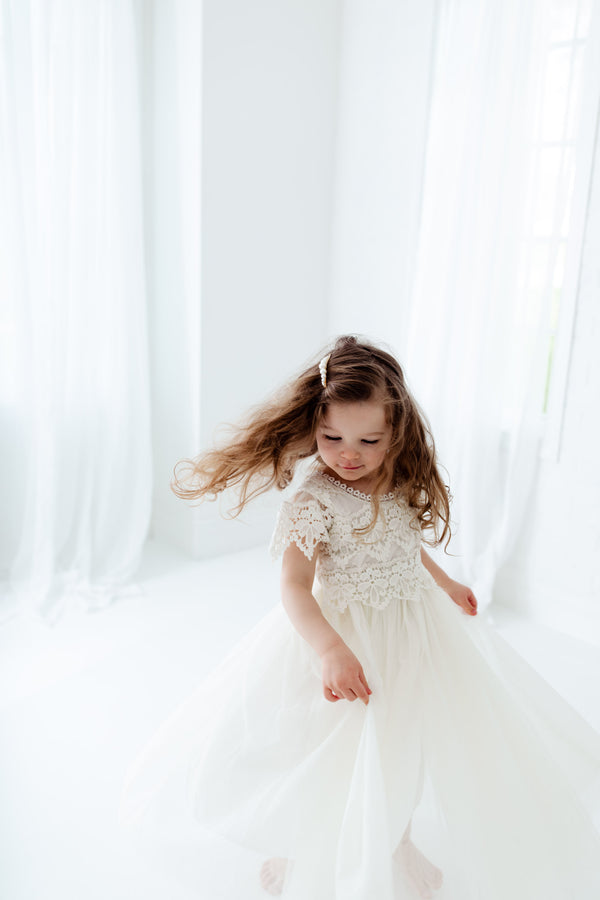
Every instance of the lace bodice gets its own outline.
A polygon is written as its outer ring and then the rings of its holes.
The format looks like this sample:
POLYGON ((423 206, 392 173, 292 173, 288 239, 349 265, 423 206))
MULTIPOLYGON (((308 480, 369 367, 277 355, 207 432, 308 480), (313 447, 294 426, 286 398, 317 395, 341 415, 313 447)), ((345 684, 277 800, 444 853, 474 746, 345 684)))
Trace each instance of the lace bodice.
POLYGON ((358 602, 377 608, 384 608, 393 600, 417 597, 421 589, 435 582, 422 564, 420 555, 421 534, 413 511, 403 499, 390 494, 382 496, 378 519, 374 528, 364 536, 353 532, 371 521, 372 507, 369 496, 342 484, 323 473, 315 473, 307 478, 294 498, 282 504, 271 543, 271 554, 276 557, 290 544, 295 543, 310 560, 320 544, 316 567, 319 599, 322 603, 339 610, 345 609, 349 603, 358 602))

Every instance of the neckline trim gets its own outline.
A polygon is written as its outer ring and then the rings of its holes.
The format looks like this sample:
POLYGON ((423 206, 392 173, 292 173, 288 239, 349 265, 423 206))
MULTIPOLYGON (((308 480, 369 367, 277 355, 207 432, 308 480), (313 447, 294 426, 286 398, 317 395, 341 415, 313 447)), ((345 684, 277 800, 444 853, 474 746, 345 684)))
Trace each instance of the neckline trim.
MULTIPOLYGON (((340 488, 351 495, 363 500, 370 501, 372 500, 372 494, 367 494, 357 489, 353 488, 324 472, 319 473, 335 486, 340 488)), ((392 491, 385 494, 380 497, 380 502, 393 499, 396 497, 395 492, 392 491)))

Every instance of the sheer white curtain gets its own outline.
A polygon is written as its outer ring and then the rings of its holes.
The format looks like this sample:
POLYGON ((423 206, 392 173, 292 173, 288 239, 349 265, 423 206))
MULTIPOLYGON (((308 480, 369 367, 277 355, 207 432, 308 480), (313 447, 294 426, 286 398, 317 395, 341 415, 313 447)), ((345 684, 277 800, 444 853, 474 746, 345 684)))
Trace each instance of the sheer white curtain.
MULTIPOLYGON (((453 551, 459 558, 442 562, 458 577, 471 582, 483 605, 490 601, 497 567, 506 558, 521 524, 537 467, 548 351, 547 327, 558 247, 551 244, 542 258, 537 250, 536 231, 540 204, 548 200, 538 176, 541 168, 539 152, 548 113, 544 108, 544 86, 549 45, 558 15, 573 14, 588 4, 547 2, 543 0, 507 0, 501 4, 476 0, 441 0, 439 12, 417 268, 403 355, 412 387, 430 417, 442 463, 449 471, 456 525, 453 551)), ((569 194, 559 176, 553 201, 554 216, 562 223, 569 194)))
POLYGON ((2 0, 0 8, 0 167, 3 197, 0 204, 1 442, 6 451, 1 476, 5 501, 2 506, 3 566, 7 574, 2 600, 3 617, 14 613, 19 604, 53 622, 71 603, 94 609, 129 589, 125 584, 136 567, 149 522, 151 491, 148 372, 140 172, 140 122, 136 42, 131 1, 117 0, 2 0))

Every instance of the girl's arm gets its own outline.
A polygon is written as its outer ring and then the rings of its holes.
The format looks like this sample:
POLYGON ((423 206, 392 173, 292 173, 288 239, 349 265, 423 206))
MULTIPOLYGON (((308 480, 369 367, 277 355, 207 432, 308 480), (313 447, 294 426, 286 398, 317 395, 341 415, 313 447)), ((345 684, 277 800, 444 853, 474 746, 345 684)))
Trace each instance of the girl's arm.
POLYGON ((424 566, 430 573, 438 585, 449 594, 452 600, 468 614, 473 615, 477 615, 477 601, 471 589, 464 585, 451 579, 433 560, 422 547, 421 550, 421 558, 424 566))
POLYGON ((322 663, 323 692, 326 699, 333 703, 342 698, 352 701, 358 698, 367 704, 371 692, 358 659, 326 619, 312 593, 317 553, 317 550, 310 561, 296 545, 292 544, 286 548, 283 557, 281 579, 281 593, 283 606, 292 623, 298 632, 320 656, 322 663))

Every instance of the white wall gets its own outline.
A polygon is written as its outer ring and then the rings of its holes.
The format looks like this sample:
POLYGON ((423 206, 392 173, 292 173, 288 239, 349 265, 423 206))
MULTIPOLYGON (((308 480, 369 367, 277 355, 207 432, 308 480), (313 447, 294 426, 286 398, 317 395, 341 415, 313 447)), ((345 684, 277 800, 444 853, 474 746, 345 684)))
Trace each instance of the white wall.
POLYGON ((429 102, 432 48, 435 37, 435 0, 371 0, 346 0, 344 7, 340 69, 339 127, 337 140, 332 256, 331 303, 329 327, 331 333, 356 332, 389 342, 396 350, 402 345, 406 305, 410 296, 418 233, 429 102))
POLYGON ((168 487, 174 463, 212 443, 218 423, 234 421, 301 366, 325 340, 328 291, 333 158, 336 117, 340 7, 338 0, 263 0, 250 4, 242 0, 206 0, 202 5, 185 0, 154 0, 145 13, 146 82, 149 90, 146 116, 149 272, 152 334, 155 489, 152 534, 177 544, 198 558, 263 542, 272 529, 275 498, 252 504, 237 523, 224 522, 215 503, 192 509, 172 495, 168 487))
POLYGON ((193 513, 170 492, 169 485, 173 466, 186 447, 199 443, 199 380, 200 376, 199 283, 200 257, 198 252, 201 209, 199 189, 201 121, 199 117, 202 81, 202 5, 191 0, 154 0, 137 5, 143 112, 144 203, 151 376, 152 441, 154 474, 151 534, 165 538, 191 552, 193 513), (197 166, 188 164, 192 155, 198 155, 197 166))
POLYGON ((330 0, 254 0, 212 0, 205 2, 203 87, 203 209, 202 222, 203 438, 209 441, 217 424, 244 411, 248 405, 274 389, 282 376, 301 365, 306 355, 314 354, 323 339, 327 308, 334 137, 335 133, 338 67, 339 4, 330 0))
POLYGON ((600 258, 598 251, 600 240, 600 142, 596 148, 593 183, 590 198, 567 391, 560 457, 558 461, 541 460, 526 525, 517 542, 516 550, 500 574, 494 599, 551 626, 600 645, 600 467, 598 463, 600 388, 600 258))
POLYGON ((152 534, 171 541, 198 557, 264 542, 271 529, 278 495, 251 504, 237 523, 223 522, 214 503, 192 510, 168 490, 174 462, 211 444, 219 423, 233 421, 301 366, 330 336, 353 330, 400 345, 416 247, 434 32, 434 0, 379 0, 367 6, 359 0, 264 0, 251 4, 238 0, 155 0, 142 6, 145 28, 147 242, 152 338, 155 483, 152 534))

